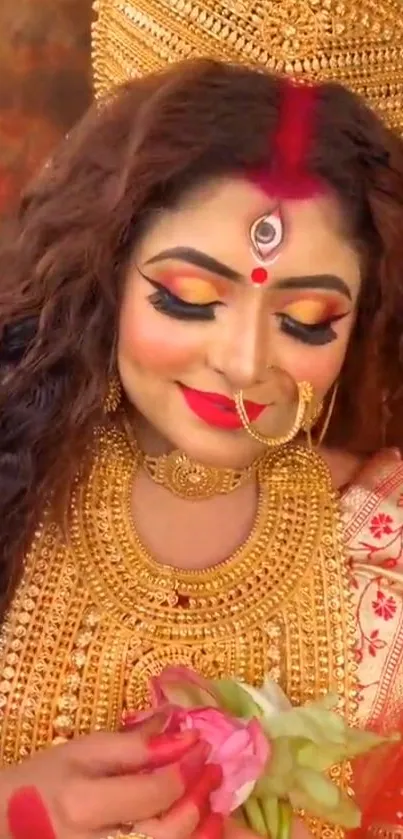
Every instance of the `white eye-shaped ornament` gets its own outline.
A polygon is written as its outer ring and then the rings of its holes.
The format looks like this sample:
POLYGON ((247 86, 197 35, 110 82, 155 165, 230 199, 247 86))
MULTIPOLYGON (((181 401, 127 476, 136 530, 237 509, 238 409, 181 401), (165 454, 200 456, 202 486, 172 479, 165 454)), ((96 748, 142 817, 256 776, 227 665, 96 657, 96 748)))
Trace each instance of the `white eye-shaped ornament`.
POLYGON ((279 209, 275 209, 272 213, 261 216, 253 223, 250 229, 250 238, 254 255, 261 263, 269 264, 275 260, 278 254, 278 250, 282 243, 284 238, 284 227, 282 217, 279 209))

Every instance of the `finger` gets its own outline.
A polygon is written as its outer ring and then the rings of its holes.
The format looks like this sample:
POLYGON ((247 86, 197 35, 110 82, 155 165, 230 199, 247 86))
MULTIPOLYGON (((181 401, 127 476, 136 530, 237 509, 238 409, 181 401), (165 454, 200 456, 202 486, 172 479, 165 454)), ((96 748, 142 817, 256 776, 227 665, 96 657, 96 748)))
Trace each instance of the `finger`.
POLYGON ((247 828, 241 825, 234 820, 231 819, 226 821, 224 829, 224 839, 257 839, 256 833, 252 832, 247 828))
POLYGON ((133 715, 127 714, 122 721, 122 731, 138 731, 144 736, 153 736, 163 731, 167 725, 172 714, 170 708, 160 709, 154 713, 134 714, 133 715))
POLYGON ((309 830, 299 818, 293 819, 291 835, 293 839, 312 839, 312 834, 309 830))
POLYGON ((61 800, 65 822, 70 823, 71 827, 84 832, 107 828, 128 822, 136 822, 156 817, 166 811, 179 799, 183 796, 187 788, 201 772, 206 758, 206 744, 198 743, 179 763, 150 772, 81 780, 76 790, 72 784, 65 790, 61 800))
POLYGON ((197 742, 199 736, 197 731, 188 731, 173 735, 161 734, 146 739, 140 730, 115 733, 98 733, 71 744, 70 755, 72 760, 83 769, 94 775, 113 775, 131 773, 140 769, 155 768, 179 761, 197 742))
POLYGON ((219 814, 211 812, 201 824, 194 834, 192 839, 222 839, 224 832, 224 818, 219 814))
POLYGON ((179 801, 174 804, 167 813, 157 820, 152 820, 136 823, 136 828, 139 833, 152 835, 156 839, 186 839, 193 834, 198 826, 210 813, 210 795, 222 783, 222 771, 220 767, 208 764, 196 782, 179 801))

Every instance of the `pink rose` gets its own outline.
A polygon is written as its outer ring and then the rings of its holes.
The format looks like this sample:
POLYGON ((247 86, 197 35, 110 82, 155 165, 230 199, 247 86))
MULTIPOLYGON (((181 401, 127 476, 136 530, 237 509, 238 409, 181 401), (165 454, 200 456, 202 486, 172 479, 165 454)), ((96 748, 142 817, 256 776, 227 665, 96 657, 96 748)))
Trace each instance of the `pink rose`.
MULTIPOLYGON (((153 700, 153 710, 159 707, 169 706, 171 713, 165 730, 176 731, 195 729, 200 732, 201 738, 211 746, 209 762, 220 765, 223 773, 222 785, 211 795, 211 804, 213 811, 226 815, 238 808, 250 795, 257 780, 262 776, 270 756, 270 748, 269 743, 257 719, 241 720, 220 709, 218 697, 214 691, 214 685, 186 668, 179 667, 165 669, 160 677, 151 679, 151 688, 153 700)), ((139 721, 139 715, 126 717, 125 724, 131 726, 139 721)))

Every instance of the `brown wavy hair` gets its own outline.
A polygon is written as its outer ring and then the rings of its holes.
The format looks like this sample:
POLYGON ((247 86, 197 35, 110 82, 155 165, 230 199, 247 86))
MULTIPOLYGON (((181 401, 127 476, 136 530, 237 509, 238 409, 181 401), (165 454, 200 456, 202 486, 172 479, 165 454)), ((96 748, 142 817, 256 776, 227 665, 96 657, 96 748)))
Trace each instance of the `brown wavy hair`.
MULTIPOLYGON (((174 205, 185 189, 209 177, 267 164, 279 114, 281 87, 279 78, 243 67, 202 60, 171 68, 167 72, 126 84, 109 100, 94 106, 26 192, 0 255, 0 594, 4 611, 19 578, 23 554, 47 497, 60 498, 85 455, 95 423, 100 419, 109 377, 114 366, 117 317, 127 261, 145 224, 155 209, 174 205)), ((360 454, 369 454, 385 444, 403 448, 402 338, 403 322, 403 145, 360 100, 337 84, 324 84, 318 91, 316 130, 308 162, 311 171, 325 179, 338 194, 353 238, 364 255, 364 275, 358 316, 341 377, 338 398, 328 436, 329 444, 360 454)))

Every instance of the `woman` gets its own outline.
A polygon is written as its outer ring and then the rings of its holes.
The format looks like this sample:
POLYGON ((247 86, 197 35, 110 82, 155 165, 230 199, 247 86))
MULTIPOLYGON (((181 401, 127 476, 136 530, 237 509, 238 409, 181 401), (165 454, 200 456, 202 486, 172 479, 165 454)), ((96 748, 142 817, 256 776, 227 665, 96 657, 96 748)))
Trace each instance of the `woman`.
MULTIPOLYGON (((3 627, 2 631, 0 835, 24 839, 34 831, 46 839, 87 839, 132 831, 160 839, 246 835, 209 812, 209 796, 220 783, 220 769, 206 765, 204 745, 184 738, 166 740, 159 717, 129 733, 117 734, 124 713, 148 706, 148 678, 170 663, 183 663, 213 678, 229 674, 258 684, 268 672, 295 704, 336 689, 342 713, 353 723, 393 729, 400 715, 402 604, 401 582, 403 398, 401 385, 403 144, 360 99, 337 84, 301 85, 245 67, 201 59, 127 84, 86 117, 23 199, 12 238, 1 262, 2 363, 0 484, 3 627)), ((395 797, 389 801, 385 830, 400 829, 395 797)), ((341 830, 310 822, 313 835, 340 836, 341 830)), ((348 766, 336 767, 334 777, 344 788, 351 784, 348 766)), ((375 817, 369 831, 380 831, 375 817)))

